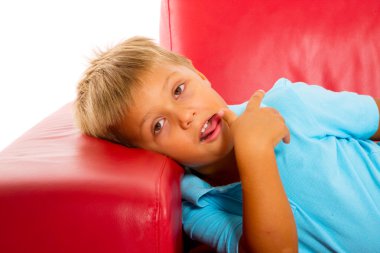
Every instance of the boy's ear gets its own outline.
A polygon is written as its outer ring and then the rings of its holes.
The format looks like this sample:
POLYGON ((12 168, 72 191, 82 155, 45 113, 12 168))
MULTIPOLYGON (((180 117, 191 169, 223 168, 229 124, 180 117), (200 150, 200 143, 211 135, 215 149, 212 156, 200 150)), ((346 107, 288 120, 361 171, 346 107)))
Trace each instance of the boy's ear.
POLYGON ((207 80, 206 76, 202 73, 196 69, 192 63, 193 62, 189 59, 187 59, 191 65, 192 67, 195 71, 202 79, 203 80, 207 80))
POLYGON ((196 69, 195 70, 197 73, 202 79, 203 80, 207 80, 207 79, 204 74, 199 71, 196 69))

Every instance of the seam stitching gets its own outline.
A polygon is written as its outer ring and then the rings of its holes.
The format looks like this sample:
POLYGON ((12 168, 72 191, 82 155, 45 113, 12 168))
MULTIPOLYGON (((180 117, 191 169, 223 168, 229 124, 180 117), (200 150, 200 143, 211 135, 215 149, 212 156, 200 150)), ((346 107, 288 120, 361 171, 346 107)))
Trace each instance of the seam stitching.
POLYGON ((160 246, 160 239, 161 241, 160 235, 159 222, 161 213, 161 209, 159 199, 160 197, 161 183, 164 172, 168 159, 169 158, 165 158, 161 166, 161 171, 158 182, 157 181, 156 188, 156 214, 155 225, 156 229, 157 247, 157 252, 159 252, 161 251, 160 246))
POLYGON ((169 37, 169 44, 170 50, 174 49, 172 47, 172 36, 171 21, 170 3, 170 0, 167 0, 168 16, 168 21, 169 37))

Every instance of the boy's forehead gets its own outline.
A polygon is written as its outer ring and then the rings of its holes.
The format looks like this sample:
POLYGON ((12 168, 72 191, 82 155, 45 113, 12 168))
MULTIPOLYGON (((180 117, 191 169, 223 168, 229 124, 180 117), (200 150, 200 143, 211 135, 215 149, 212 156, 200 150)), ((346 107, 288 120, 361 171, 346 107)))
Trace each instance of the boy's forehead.
POLYGON ((168 79, 171 75, 176 74, 184 74, 192 72, 194 72, 192 69, 186 66, 182 65, 164 62, 160 62, 162 63, 157 63, 152 66, 146 73, 142 75, 142 79, 155 79, 159 78, 168 79))
POLYGON ((131 89, 131 102, 129 104, 127 109, 130 115, 135 115, 137 111, 138 113, 137 115, 148 112, 151 108, 156 106, 159 102, 163 100, 162 92, 167 86, 168 80, 178 72, 172 72, 161 70, 155 70, 147 73, 140 78, 140 83, 131 89))
POLYGON ((131 94, 134 101, 139 102, 140 98, 144 97, 142 102, 145 103, 150 102, 147 98, 155 98, 159 96, 159 92, 165 90, 170 84, 173 79, 177 77, 181 77, 182 75, 186 75, 190 73, 196 73, 189 68, 185 66, 169 64, 165 64, 160 66, 156 65, 152 67, 147 71, 140 76, 140 83, 131 89, 131 94))

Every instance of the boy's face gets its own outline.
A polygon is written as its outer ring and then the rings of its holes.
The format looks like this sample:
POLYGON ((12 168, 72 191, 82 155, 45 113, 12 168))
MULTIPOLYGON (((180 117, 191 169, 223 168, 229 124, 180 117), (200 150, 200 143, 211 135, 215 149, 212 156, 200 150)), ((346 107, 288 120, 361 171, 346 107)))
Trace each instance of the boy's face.
POLYGON ((167 155, 183 165, 195 167, 213 164, 231 152, 233 145, 228 125, 216 113, 227 106, 224 100, 212 89, 209 81, 200 73, 184 66, 164 64, 160 64, 152 68, 150 72, 142 77, 143 85, 133 89, 134 102, 129 109, 122 126, 121 133, 135 146, 167 155))

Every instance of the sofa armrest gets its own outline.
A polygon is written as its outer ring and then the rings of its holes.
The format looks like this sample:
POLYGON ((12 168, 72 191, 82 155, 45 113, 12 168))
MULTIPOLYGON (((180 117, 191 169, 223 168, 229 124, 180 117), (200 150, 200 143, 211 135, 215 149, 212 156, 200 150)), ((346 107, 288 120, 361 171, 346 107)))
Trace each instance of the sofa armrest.
POLYGON ((182 244, 180 179, 183 173, 182 168, 167 157, 139 149, 131 149, 99 139, 81 135, 73 125, 72 114, 72 104, 70 103, 37 125, 0 153, 0 252, 166 252, 182 252, 182 244))

